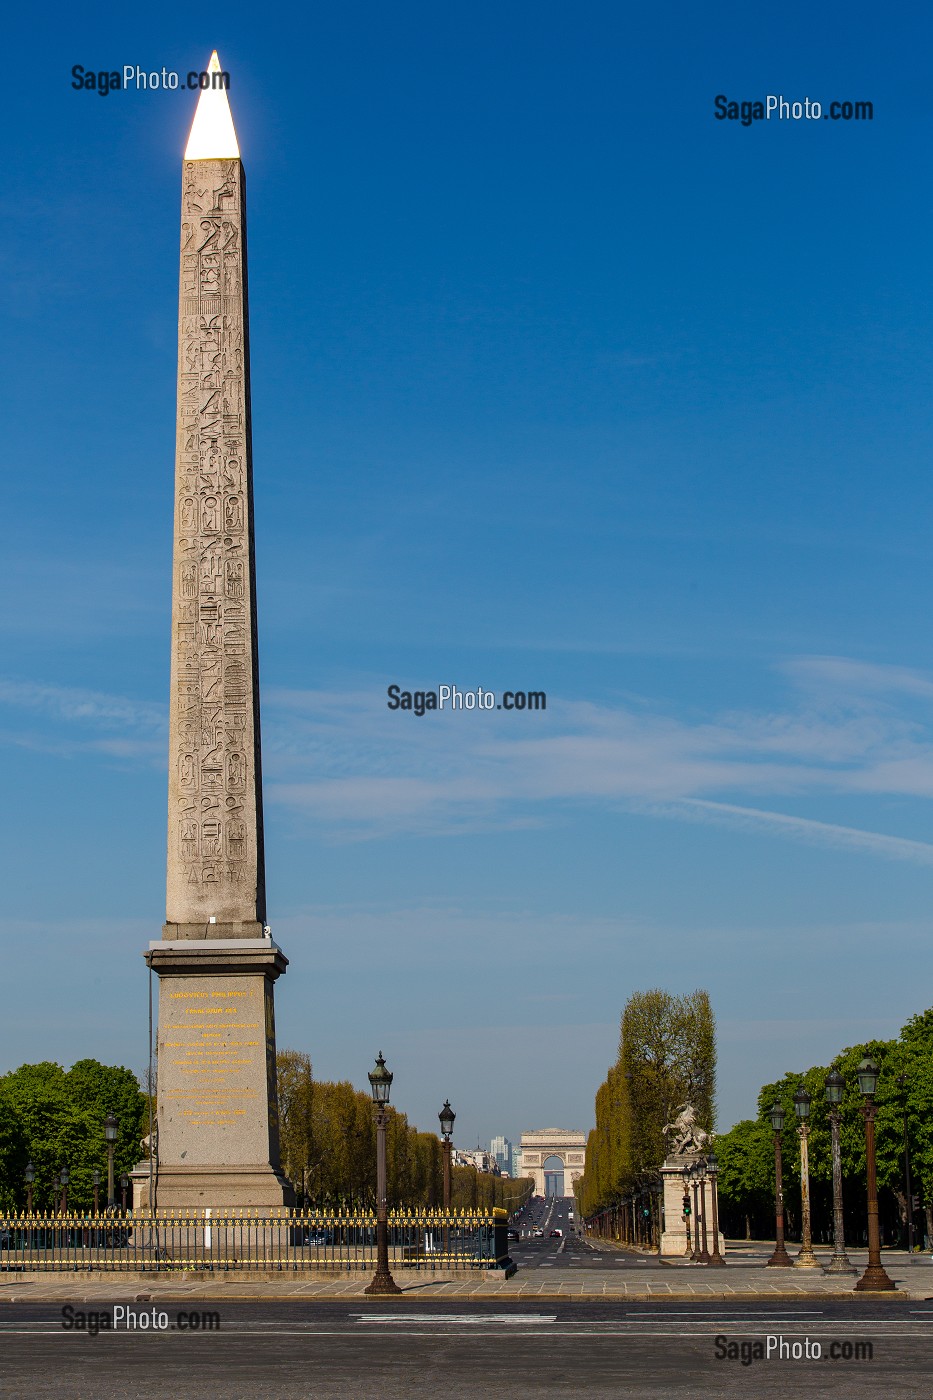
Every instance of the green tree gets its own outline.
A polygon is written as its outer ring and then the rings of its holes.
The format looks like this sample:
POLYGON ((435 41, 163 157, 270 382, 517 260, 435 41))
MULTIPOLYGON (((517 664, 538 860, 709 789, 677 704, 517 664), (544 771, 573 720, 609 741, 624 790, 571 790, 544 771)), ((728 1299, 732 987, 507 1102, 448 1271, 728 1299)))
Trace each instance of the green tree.
POLYGON ((715 1147, 719 1164, 718 1177, 718 1190, 724 1230, 740 1226, 746 1238, 752 1238, 756 1223, 764 1234, 772 1227, 774 1194, 774 1160, 773 1137, 766 1122, 743 1119, 727 1133, 716 1138, 715 1147))
MULTIPOLYGON (((67 1073, 60 1065, 49 1062, 23 1066, 0 1078, 0 1117, 12 1114, 19 1121, 23 1145, 36 1170, 34 1202, 37 1209, 54 1207, 58 1200, 52 1189, 52 1177, 64 1166, 70 1171, 69 1205, 79 1212, 93 1207, 93 1170, 98 1170, 106 1181, 107 1156, 103 1125, 107 1113, 113 1113, 118 1120, 118 1137, 115 1150, 116 1177, 133 1169, 141 1155, 141 1139, 148 1117, 148 1102, 131 1070, 89 1059, 76 1062, 67 1073)), ((22 1207, 27 1195, 17 1160, 18 1179, 0 1182, 6 1197, 22 1207)))
POLYGON ((698 1125, 711 1133, 714 1126, 715 1106, 715 1023, 707 992, 699 990, 678 998, 658 988, 631 996, 622 1015, 619 1062, 628 1084, 631 1120, 631 1175, 636 1182, 655 1174, 669 1149, 662 1130, 687 1103, 695 1109, 698 1125))

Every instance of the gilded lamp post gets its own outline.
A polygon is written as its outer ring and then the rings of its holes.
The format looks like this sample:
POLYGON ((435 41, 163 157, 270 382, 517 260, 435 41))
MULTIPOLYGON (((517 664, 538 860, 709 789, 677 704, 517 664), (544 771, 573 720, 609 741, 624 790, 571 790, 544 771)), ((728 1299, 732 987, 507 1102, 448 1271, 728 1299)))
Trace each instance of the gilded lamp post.
POLYGON ((798 1132, 800 1140, 800 1172, 802 1219, 802 1244, 794 1263, 795 1267, 810 1268, 820 1267, 812 1248, 809 1169, 808 1158, 808 1120, 811 1101, 810 1096, 802 1086, 794 1094, 795 1113, 798 1119, 798 1132))

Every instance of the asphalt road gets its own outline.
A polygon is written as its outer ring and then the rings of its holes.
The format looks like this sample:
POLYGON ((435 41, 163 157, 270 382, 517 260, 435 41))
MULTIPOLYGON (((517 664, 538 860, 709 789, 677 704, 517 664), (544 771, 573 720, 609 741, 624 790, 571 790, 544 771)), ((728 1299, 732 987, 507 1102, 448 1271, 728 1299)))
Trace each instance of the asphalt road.
POLYGON ((630 1270, 661 1267, 653 1260, 646 1260, 634 1254, 615 1250, 602 1250, 579 1234, 580 1222, 571 1216, 574 1207, 572 1199, 557 1198, 546 1201, 536 1198, 525 1208, 516 1224, 520 1237, 518 1241, 510 1241, 510 1255, 522 1270, 548 1269, 563 1270, 592 1267, 630 1270), (550 1238, 551 1230, 561 1230, 558 1238, 550 1238), (539 1238, 533 1234, 535 1228, 542 1232, 539 1238))
POLYGON ((933 1394, 933 1303, 896 1299, 806 1300, 804 1305, 579 1301, 431 1303, 423 1298, 394 1300, 330 1300, 206 1303, 213 1325, 192 1331, 190 1305, 162 1304, 136 1304, 134 1329, 107 1304, 76 1304, 69 1315, 58 1305, 21 1303, 0 1305, 0 1395, 105 1400, 172 1396, 252 1400, 256 1397, 374 1400, 410 1400, 411 1396, 486 1397, 493 1392, 535 1397, 737 1397, 780 1396, 927 1397, 933 1394), (90 1312, 106 1316, 112 1325, 91 1336, 90 1312), (145 1331, 138 1320, 144 1313, 151 1319, 145 1331))

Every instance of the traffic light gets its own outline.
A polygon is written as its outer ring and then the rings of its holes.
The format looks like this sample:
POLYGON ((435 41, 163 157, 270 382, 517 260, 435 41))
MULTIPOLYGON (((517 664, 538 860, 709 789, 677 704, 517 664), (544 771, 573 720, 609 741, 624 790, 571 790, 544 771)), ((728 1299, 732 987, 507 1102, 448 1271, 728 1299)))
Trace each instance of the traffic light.
POLYGON ((690 1216, 691 1212, 690 1200, 688 1195, 686 1193, 683 1198, 683 1212, 685 1216, 690 1216))
POLYGON ((647 1207, 643 1207, 642 1213, 645 1218, 650 1217, 650 1209, 647 1207))

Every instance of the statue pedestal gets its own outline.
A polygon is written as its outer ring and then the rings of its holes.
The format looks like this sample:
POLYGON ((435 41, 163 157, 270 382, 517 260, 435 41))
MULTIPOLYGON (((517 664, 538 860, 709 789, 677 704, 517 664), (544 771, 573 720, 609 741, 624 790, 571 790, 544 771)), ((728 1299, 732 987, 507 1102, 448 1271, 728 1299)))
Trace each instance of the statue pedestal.
MULTIPOLYGON (((692 1167, 702 1156, 700 1152, 670 1154, 661 1167, 662 1188, 663 1226, 659 1252, 661 1257, 688 1257, 693 1251, 695 1228, 693 1188, 684 1188, 683 1169, 692 1167), (689 1194, 691 1214, 687 1222, 683 1217, 683 1199, 685 1194, 689 1194)), ((706 1212, 707 1250, 712 1253, 714 1249, 712 1226, 711 1182, 709 1177, 698 1193, 699 1208, 706 1212)), ((719 1253, 725 1259, 725 1240, 719 1231, 719 1253)))

